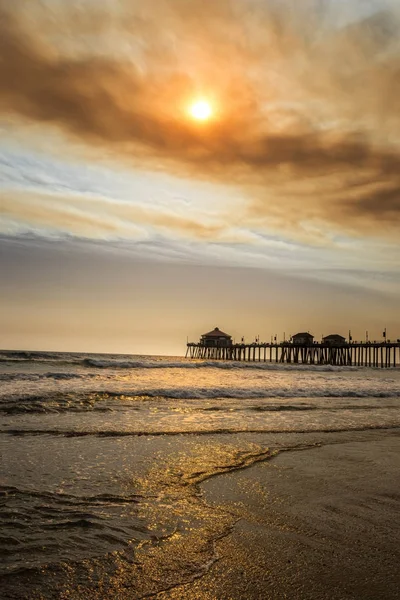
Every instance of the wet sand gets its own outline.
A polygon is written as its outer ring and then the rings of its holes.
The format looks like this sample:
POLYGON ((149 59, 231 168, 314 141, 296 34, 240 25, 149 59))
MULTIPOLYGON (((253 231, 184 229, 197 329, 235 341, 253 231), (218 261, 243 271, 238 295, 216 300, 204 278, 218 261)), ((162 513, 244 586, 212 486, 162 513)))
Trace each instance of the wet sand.
POLYGON ((366 432, 360 436, 349 433, 324 436, 321 446, 310 449, 282 452, 272 460, 255 465, 247 469, 219 476, 202 483, 204 499, 208 504, 235 514, 238 520, 230 534, 216 542, 217 560, 205 575, 192 583, 157 595, 156 598, 184 598, 208 600, 271 599, 332 600, 377 599, 394 600, 400 598, 400 491, 399 484, 400 450, 400 434, 395 431, 382 432, 366 432))
MULTIPOLYGON (((127 458, 126 473, 137 473, 137 486, 145 495, 128 520, 139 517, 148 524, 141 541, 130 544, 124 549, 84 560, 60 562, 5 575, 0 580, 0 597, 9 600, 136 600, 140 598, 207 600, 320 600, 392 600, 400 598, 399 560, 400 556, 400 493, 398 479, 400 463, 400 431, 393 429, 326 433, 244 434, 131 438, 101 440, 106 457, 113 451, 127 458)), ((99 450, 98 442, 93 440, 94 449, 99 450)), ((88 453, 88 440, 83 440, 88 453)))

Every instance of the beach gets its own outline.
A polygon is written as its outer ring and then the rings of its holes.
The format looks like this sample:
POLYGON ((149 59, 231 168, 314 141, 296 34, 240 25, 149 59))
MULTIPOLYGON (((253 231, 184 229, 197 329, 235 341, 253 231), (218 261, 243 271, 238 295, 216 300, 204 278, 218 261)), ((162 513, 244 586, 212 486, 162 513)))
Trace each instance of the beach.
POLYGON ((400 0, 153 0, 0 0, 0 600, 400 600, 400 0))
POLYGON ((31 599, 136 598, 326 598, 399 598, 399 505, 398 480, 400 435, 400 376, 399 370, 294 368, 200 363, 160 357, 98 357, 78 355, 12 356, 3 353, 1 367, 1 439, 3 463, 1 488, 2 526, 2 597, 31 599))
MULTIPOLYGON (((311 599, 399 598, 399 497, 398 480, 400 440, 396 430, 384 434, 342 435, 325 435, 316 448, 279 454, 272 463, 259 465, 232 476, 223 476, 224 482, 214 480, 204 485, 206 502, 224 502, 231 510, 237 505, 243 517, 236 525, 231 535, 219 542, 218 549, 221 559, 208 574, 191 588, 186 597, 195 598, 297 598, 311 599)), ((185 598, 181 592, 166 597, 185 598)))

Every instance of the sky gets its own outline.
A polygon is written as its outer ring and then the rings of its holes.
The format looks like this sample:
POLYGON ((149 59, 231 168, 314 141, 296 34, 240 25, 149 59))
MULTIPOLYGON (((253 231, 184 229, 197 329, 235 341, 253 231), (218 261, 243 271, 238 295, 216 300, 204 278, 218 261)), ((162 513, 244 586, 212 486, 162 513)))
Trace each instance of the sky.
POLYGON ((400 111, 400 6, 396 0, 145 0, 0 0, 0 348, 181 355, 187 342, 217 326, 239 339, 268 341, 306 330, 317 336, 352 332, 353 339, 381 339, 384 327, 388 338, 400 338, 400 111), (210 104, 210 119, 194 120, 190 109, 199 99, 210 104))

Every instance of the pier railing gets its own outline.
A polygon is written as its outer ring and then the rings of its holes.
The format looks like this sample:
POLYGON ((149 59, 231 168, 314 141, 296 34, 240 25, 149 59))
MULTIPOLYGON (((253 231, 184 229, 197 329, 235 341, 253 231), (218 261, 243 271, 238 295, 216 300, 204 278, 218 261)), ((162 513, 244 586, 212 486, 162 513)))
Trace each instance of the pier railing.
POLYGON ((231 361, 262 362, 293 364, 335 365, 340 366, 358 366, 379 367, 383 368, 396 367, 400 365, 400 343, 385 342, 381 343, 354 343, 339 345, 333 345, 321 343, 315 343, 308 345, 295 344, 287 342, 278 344, 261 343, 243 344, 233 344, 229 346, 209 346, 199 343, 188 343, 186 357, 193 359, 224 360, 231 361))

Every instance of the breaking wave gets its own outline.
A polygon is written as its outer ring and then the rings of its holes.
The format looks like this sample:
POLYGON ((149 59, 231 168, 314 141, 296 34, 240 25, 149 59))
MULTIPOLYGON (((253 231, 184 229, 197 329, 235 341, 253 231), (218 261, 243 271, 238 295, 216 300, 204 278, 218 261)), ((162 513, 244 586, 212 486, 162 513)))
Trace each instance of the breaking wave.
POLYGON ((138 357, 134 359, 128 356, 124 358, 106 358, 80 355, 27 352, 9 352, 0 354, 0 363, 16 364, 21 363, 45 363, 52 365, 82 367, 92 369, 99 369, 103 370, 110 369, 122 370, 151 369, 180 369, 197 370, 202 369, 239 370, 285 371, 306 371, 311 370, 315 372, 333 372, 356 371, 368 368, 366 367, 326 365, 296 364, 282 364, 274 362, 247 362, 204 360, 195 360, 180 358, 173 360, 162 358, 138 357))
POLYGON ((232 388, 224 387, 196 388, 181 387, 177 388, 168 388, 135 390, 130 393, 128 391, 120 392, 103 392, 105 396, 112 397, 118 397, 125 400, 132 399, 180 399, 184 400, 199 399, 216 399, 220 398, 235 399, 295 398, 395 398, 400 397, 400 389, 389 389, 384 391, 373 388, 360 389, 348 388, 335 389, 321 388, 314 390, 307 388, 298 388, 282 389, 282 387, 256 388, 232 388))
POLYGON ((213 368, 226 370, 243 369, 256 369, 270 371, 300 370, 303 371, 309 370, 325 372, 339 371, 358 370, 366 367, 335 366, 331 365, 313 365, 291 364, 284 364, 264 362, 243 362, 205 361, 183 361, 166 361, 162 360, 156 361, 146 360, 140 361, 125 360, 123 361, 88 358, 81 361, 84 366, 102 369, 114 368, 117 369, 166 369, 170 368, 183 369, 194 369, 213 368))
POLYGON ((15 361, 48 360, 59 360, 61 354, 57 353, 49 352, 25 351, 4 351, 0 353, 0 361, 4 362, 11 361, 15 361))
POLYGON ((308 433, 328 433, 351 432, 378 431, 396 431, 400 429, 400 424, 395 423, 385 424, 377 424, 369 423, 364 425, 352 424, 347 424, 327 426, 312 425, 307 427, 275 427, 265 428, 241 427, 198 429, 158 430, 154 429, 132 430, 84 430, 50 429, 30 429, 26 428, 22 429, 5 429, 3 433, 13 436, 19 437, 30 436, 55 436, 71 438, 94 437, 105 438, 165 437, 188 436, 205 436, 241 434, 276 434, 295 433, 299 434, 308 433))
MULTIPOLYGON (((93 411, 110 412, 129 405, 130 411, 140 407, 143 403, 177 401, 216 400, 243 400, 244 404, 240 405, 240 409, 264 412, 274 412, 318 410, 318 406, 303 402, 308 399, 312 402, 318 399, 348 399, 349 403, 345 406, 341 405, 340 409, 359 410, 367 408, 353 403, 358 399, 378 400, 377 408, 391 408, 382 405, 381 400, 400 398, 400 389, 388 389, 366 388, 362 389, 346 388, 332 389, 321 387, 315 390, 307 388, 296 388, 284 389, 280 387, 262 388, 230 388, 222 387, 198 388, 178 387, 176 388, 146 388, 128 391, 112 390, 64 392, 45 391, 41 394, 17 393, 0 398, 0 413, 7 414, 42 413, 81 412, 93 411), (278 402, 250 406, 246 401, 253 400, 274 400, 278 402), (278 404, 280 399, 293 401, 278 404)), ((226 406, 220 405, 210 406, 205 404, 203 410, 207 412, 226 410, 226 406)), ((337 406, 333 403, 331 407, 324 405, 324 410, 336 410, 337 406)), ((239 407, 231 407, 231 410, 239 410, 239 407)))
POLYGON ((6 373, 0 374, 0 381, 38 381, 51 379, 58 380, 84 379, 93 378, 97 376, 94 374, 86 374, 74 372, 73 373, 67 372, 49 372, 44 374, 28 373, 6 373))

